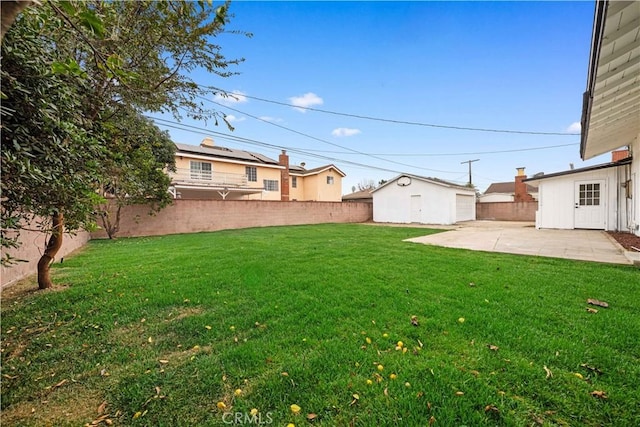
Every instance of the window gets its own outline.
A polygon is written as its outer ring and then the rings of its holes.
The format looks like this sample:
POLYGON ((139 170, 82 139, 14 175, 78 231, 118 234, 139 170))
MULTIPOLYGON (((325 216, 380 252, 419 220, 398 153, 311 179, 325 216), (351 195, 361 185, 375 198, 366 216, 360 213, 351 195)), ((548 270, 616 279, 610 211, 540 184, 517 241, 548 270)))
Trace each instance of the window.
POLYGON ((279 181, 275 180, 265 180, 267 179, 263 180, 264 186, 264 190, 267 191, 278 191, 279 183, 279 181))
POLYGON ((327 176, 327 179, 326 180, 328 185, 333 185, 334 183, 334 177, 332 176, 327 176))
POLYGON ((248 166, 246 168, 246 173, 248 181, 253 182, 257 182, 257 171, 256 167, 248 166))
POLYGON ((297 178, 296 176, 292 176, 291 179, 291 187, 293 188, 297 188, 297 178))
POLYGON ((579 184, 579 206, 600 206, 600 183, 594 183, 592 184, 579 184))
POLYGON ((212 167, 211 163, 196 161, 190 161, 190 175, 191 179, 198 180, 212 180, 212 167))

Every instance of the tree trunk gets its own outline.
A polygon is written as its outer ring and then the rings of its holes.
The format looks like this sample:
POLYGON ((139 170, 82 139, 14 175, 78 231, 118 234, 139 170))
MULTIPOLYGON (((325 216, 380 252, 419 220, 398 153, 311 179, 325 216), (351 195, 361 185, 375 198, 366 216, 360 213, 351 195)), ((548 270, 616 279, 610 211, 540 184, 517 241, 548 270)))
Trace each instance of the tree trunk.
POLYGON ((14 22, 16 18, 26 7, 30 6, 34 2, 30 1, 2 1, 1 14, 1 20, 0 43, 8 30, 14 22))
POLYGON ((37 269, 38 275, 38 283, 39 289, 47 289, 52 287, 53 285, 50 278, 50 266, 56 255, 62 245, 64 225, 63 215, 60 213, 56 213, 52 215, 52 232, 47 244, 46 248, 38 263, 37 269))

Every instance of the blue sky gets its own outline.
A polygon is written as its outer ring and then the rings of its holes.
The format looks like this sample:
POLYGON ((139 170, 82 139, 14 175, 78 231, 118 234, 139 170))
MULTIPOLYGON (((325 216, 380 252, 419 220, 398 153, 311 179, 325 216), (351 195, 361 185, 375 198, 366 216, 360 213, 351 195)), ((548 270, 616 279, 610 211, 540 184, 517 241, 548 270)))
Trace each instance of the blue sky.
MULTIPOLYGON (((306 163, 307 169, 333 163, 348 175, 343 181, 343 195, 360 183, 392 178, 403 172, 467 183, 469 167, 461 161, 480 159, 472 164, 473 182, 482 193, 491 182, 512 181, 518 167, 526 167, 526 174, 567 170, 572 162, 576 168, 609 161, 608 154, 585 162, 579 159, 579 138, 576 123, 580 121, 582 94, 585 90, 594 6, 592 1, 536 2, 451 2, 429 1, 403 2, 283 2, 237 1, 230 6, 234 16, 226 29, 253 32, 252 38, 226 33, 214 40, 228 59, 243 57, 245 61, 231 70, 240 74, 227 78, 196 73, 192 76, 199 84, 215 86, 238 94, 237 100, 216 98, 214 106, 228 115, 236 131, 231 132, 223 125, 186 120, 182 123, 208 129, 218 145, 258 152, 276 159, 281 149, 287 149, 292 164, 306 163), (442 128, 429 125, 501 130, 561 133, 554 135, 490 132, 442 128), (347 115, 296 109, 290 105, 304 106, 347 115), (352 116, 372 117, 384 120, 370 120, 352 116), (415 122, 423 125, 411 125, 396 122, 415 122), (236 138, 254 140, 251 144, 236 138)), ((163 127, 169 131, 174 141, 197 145, 205 135, 163 127)))

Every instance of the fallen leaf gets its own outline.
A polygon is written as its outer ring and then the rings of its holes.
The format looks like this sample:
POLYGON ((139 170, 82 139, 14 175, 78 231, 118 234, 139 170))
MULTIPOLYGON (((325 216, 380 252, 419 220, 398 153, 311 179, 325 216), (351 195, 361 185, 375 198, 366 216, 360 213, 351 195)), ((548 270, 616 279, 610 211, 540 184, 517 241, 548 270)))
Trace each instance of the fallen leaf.
POLYGON ((500 348, 497 346, 492 344, 488 344, 487 346, 490 350, 495 351, 496 351, 500 348))
POLYGON ((169 362, 169 360, 164 359, 160 359, 159 362, 159 363, 164 364, 170 363, 169 362))
POLYGON ((581 364, 580 366, 593 372, 599 375, 603 374, 603 372, 599 369, 596 367, 591 366, 587 364, 581 364))
POLYGON ((282 372, 281 375, 284 376, 289 376, 288 372, 282 372))
POLYGON ((590 307, 587 307, 586 310, 587 312, 592 313, 598 313, 598 310, 590 307))
POLYGON ((419 326, 419 324, 417 316, 413 315, 412 317, 411 315, 411 324, 414 326, 419 326))
POLYGON ((582 375, 579 373, 574 373, 574 377, 575 376, 580 379, 583 379, 584 378, 583 375, 582 375))
POLYGON ((606 392, 600 390, 596 390, 592 392, 591 391, 591 395, 595 397, 603 399, 607 399, 608 397, 606 394, 606 392))
POLYGON ((609 307, 608 303, 594 299, 588 299, 587 302, 588 304, 598 306, 605 308, 607 308, 609 307))
POLYGON ((301 407, 296 404, 292 404, 290 407, 291 412, 295 414, 297 414, 301 411, 301 407))
POLYGON ((455 395, 458 396, 463 396, 464 394, 464 392, 460 391, 455 392, 455 395))
POLYGON ((383 394, 388 397, 389 396, 388 392, 388 388, 385 387, 384 391, 383 389, 383 394))
POLYGON ((317 414, 313 413, 309 413, 307 416, 307 418, 309 421, 313 421, 318 417, 317 414))
POLYGON ((551 370, 546 367, 548 366, 544 365, 543 368, 545 370, 546 374, 546 379, 547 379, 554 376, 551 370))
POLYGON ((225 407, 227 407, 225 403, 221 401, 218 401, 216 405, 218 409, 223 410, 227 408, 225 407))
POLYGON ((433 416, 431 416, 429 420, 429 424, 430 426, 434 424, 435 424, 436 420, 437 419, 433 416))
POLYGON ((494 405, 487 405, 484 410, 485 410, 485 413, 492 413, 497 414, 500 412, 498 408, 494 405))
POLYGON ((63 385, 69 381, 66 379, 65 379, 63 380, 51 387, 53 389, 61 387, 63 385))
POLYGON ((98 406, 97 411, 98 415, 100 415, 104 414, 107 405, 107 401, 104 401, 98 406))
POLYGON ((477 285, 473 282, 470 282, 469 285, 470 287, 474 287, 477 285))
POLYGON ((92 426, 96 426, 104 422, 108 424, 106 420, 108 419, 109 415, 107 414, 99 417, 92 421, 90 425, 92 426))

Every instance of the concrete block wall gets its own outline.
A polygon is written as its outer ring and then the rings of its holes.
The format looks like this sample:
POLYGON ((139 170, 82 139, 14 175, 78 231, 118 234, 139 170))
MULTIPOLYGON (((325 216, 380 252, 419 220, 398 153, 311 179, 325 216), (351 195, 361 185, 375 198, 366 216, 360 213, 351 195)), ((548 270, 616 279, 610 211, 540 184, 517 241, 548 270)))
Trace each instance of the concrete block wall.
POLYGON ((538 201, 528 201, 526 202, 498 202, 476 203, 476 219, 481 220, 517 221, 535 221, 535 216, 538 206, 538 201))
MULTIPOLYGON (((45 233, 34 231, 21 230, 20 237, 21 246, 18 249, 2 250, 3 257, 6 252, 18 259, 26 260, 26 262, 19 262, 9 267, 0 267, 0 279, 1 287, 7 286, 28 276, 37 272, 37 264, 44 251, 48 237, 45 233)), ((64 234, 62 247, 56 256, 55 262, 59 262, 64 257, 85 245, 90 239, 90 233, 81 231, 74 235, 64 234)))
MULTIPOLYGON (((315 202, 293 202, 246 200, 239 201, 225 200, 186 200, 176 199, 174 203, 156 214, 150 216, 148 207, 141 205, 123 207, 121 214, 120 231, 117 236, 122 237, 147 236, 198 232, 255 227, 328 223, 358 223, 372 220, 372 205, 367 203, 315 202)), ((103 230, 92 234, 93 239, 107 237, 103 230)))

